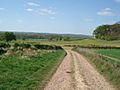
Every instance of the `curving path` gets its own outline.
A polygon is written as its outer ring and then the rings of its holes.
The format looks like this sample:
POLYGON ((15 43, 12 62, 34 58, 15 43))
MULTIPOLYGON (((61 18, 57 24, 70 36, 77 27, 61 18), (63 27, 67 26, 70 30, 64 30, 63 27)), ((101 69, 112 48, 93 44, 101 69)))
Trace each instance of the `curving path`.
POLYGON ((83 57, 79 54, 78 53, 71 50, 67 50, 67 56, 66 56, 56 72, 53 76, 50 81, 46 86, 44 89, 45 90, 115 90, 112 85, 111 85, 105 80, 103 76, 99 74, 95 68, 83 57))

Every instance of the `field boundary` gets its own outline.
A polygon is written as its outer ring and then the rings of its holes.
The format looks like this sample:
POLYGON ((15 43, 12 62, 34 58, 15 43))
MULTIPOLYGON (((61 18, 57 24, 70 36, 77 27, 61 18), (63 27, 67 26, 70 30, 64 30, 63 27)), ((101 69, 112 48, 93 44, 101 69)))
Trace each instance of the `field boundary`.
POLYGON ((120 60, 116 58, 111 57, 106 55, 104 55, 98 54, 103 57, 108 58, 114 61, 120 62, 120 60))

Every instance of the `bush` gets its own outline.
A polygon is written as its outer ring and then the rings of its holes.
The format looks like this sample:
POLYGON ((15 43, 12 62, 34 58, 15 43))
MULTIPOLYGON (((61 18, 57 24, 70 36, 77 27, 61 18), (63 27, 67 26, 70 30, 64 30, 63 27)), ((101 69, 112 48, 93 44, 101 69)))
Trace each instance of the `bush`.
POLYGON ((18 47, 21 45, 17 43, 14 43, 13 47, 17 48, 18 47))
POLYGON ((6 51, 0 48, 0 55, 3 55, 1 54, 6 53, 6 51))
POLYGON ((10 47, 10 44, 6 43, 0 43, 0 48, 5 48, 10 47))
POLYGON ((31 44, 26 44, 28 43, 24 44, 26 43, 18 44, 20 43, 16 43, 13 45, 16 49, 18 47, 27 48, 31 48, 31 44))
POLYGON ((62 49, 62 47, 53 45, 43 45, 38 44, 34 45, 35 47, 35 48, 39 49, 52 50, 57 50, 62 49))
POLYGON ((26 44, 22 43, 24 44, 20 44, 21 47, 26 48, 31 48, 31 44, 26 44))

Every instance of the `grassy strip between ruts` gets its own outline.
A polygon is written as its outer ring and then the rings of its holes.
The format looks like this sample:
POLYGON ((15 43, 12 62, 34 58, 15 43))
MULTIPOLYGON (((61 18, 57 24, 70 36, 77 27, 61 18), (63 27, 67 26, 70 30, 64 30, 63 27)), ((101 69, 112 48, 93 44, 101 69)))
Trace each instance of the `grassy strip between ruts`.
POLYGON ((65 55, 65 51, 63 50, 59 50, 52 52, 48 52, 48 53, 38 57, 33 57, 30 59, 29 60, 25 59, 20 59, 17 57, 16 56, 10 57, 5 58, 0 60, 0 90, 35 90, 37 89, 42 90, 45 85, 49 79, 56 70, 59 65, 62 61, 65 55))
POLYGON ((120 62, 118 62, 114 60, 101 56, 100 55, 93 52, 89 49, 85 49, 75 48, 74 50, 86 57, 89 62, 94 65, 103 76, 115 86, 117 90, 120 90, 120 62))

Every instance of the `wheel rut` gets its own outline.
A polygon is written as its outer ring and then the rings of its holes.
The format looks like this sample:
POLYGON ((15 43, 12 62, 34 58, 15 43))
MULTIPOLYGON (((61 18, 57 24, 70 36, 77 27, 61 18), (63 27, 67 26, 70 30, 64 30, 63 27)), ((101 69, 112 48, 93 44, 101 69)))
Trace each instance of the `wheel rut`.
POLYGON ((56 72, 51 79, 44 89, 45 90, 115 90, 112 85, 111 85, 106 81, 102 75, 100 75, 96 69, 82 56, 76 52, 75 52, 71 50, 66 50, 67 54, 60 66, 58 68, 56 72))

